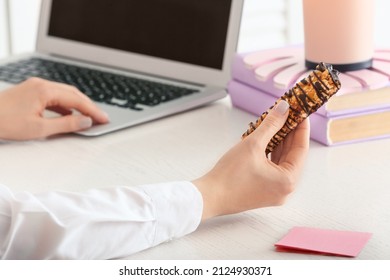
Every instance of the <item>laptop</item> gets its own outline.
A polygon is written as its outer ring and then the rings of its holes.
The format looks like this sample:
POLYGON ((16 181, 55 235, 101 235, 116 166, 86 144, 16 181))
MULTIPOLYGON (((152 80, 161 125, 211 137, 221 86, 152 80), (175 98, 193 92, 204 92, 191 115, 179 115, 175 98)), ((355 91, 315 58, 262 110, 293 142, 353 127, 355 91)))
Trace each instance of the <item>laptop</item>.
POLYGON ((31 76, 35 76, 76 86, 109 115, 110 123, 102 125, 96 125, 89 129, 78 133, 87 136, 96 136, 188 110, 217 100, 226 96, 226 85, 230 77, 230 64, 237 45, 243 0, 69 0, 42 0, 41 13, 35 53, 4 60, 0 65, 0 90, 21 82, 31 76))

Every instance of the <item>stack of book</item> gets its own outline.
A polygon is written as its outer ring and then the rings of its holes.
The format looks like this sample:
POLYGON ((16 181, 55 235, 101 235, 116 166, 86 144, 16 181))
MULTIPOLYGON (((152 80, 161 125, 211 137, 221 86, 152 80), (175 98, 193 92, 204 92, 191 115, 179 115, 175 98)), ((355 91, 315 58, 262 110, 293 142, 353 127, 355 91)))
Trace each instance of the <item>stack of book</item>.
MULTIPOLYGON (((375 51, 372 68, 342 73, 339 76, 342 86, 338 93, 334 96, 322 107, 315 113, 310 116, 311 128, 311 138, 326 145, 333 145, 390 137, 390 50, 383 49, 375 51)), ((290 47, 256 52, 245 54, 236 54, 232 67, 232 79, 229 83, 228 89, 233 105, 256 115, 260 115, 270 107, 282 95, 298 81, 307 76, 310 71, 304 67, 304 50, 300 47, 290 47)))

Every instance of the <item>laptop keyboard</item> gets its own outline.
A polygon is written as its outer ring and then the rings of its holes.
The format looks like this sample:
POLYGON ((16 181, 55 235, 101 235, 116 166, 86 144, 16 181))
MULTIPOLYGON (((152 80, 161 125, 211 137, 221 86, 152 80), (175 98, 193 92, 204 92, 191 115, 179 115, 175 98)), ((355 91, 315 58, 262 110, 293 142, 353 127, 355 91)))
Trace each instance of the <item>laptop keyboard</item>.
POLYGON ((140 104, 148 106, 153 106, 198 92, 198 90, 189 88, 170 85, 138 78, 130 77, 78 66, 37 58, 33 58, 8 64, 0 67, 0 80, 16 84, 21 82, 30 77, 38 77, 53 81, 69 84, 74 86, 95 101, 135 110, 142 110, 142 106, 136 106, 140 104))

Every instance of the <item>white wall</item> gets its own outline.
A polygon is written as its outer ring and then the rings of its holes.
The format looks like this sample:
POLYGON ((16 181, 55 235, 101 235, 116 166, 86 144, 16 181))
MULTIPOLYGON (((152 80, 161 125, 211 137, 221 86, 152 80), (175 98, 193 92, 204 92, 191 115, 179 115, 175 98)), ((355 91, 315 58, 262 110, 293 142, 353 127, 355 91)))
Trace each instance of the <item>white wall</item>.
POLYGON ((287 29, 286 28, 287 24, 285 0, 262 1, 256 0, 246 0, 244 6, 243 15, 240 32, 240 39, 238 49, 244 51, 257 50, 255 49, 272 47, 276 45, 281 45, 285 43, 287 29))
POLYGON ((8 55, 8 43, 6 33, 5 1, 9 2, 11 11, 10 16, 11 22, 10 22, 12 33, 12 53, 17 54, 34 51, 35 47, 35 40, 37 32, 40 4, 42 0, 0 0, 0 58, 8 55))
POLYGON ((13 53, 21 53, 33 51, 35 48, 35 46, 39 16, 39 12, 41 0, 10 0, 11 16, 12 38, 13 53))
POLYGON ((374 34, 375 38, 376 46, 381 47, 390 47, 390 34, 389 30, 390 22, 390 13, 389 15, 390 7, 390 1, 386 0, 375 0, 375 30, 374 34))
MULTIPOLYGON (((303 32, 302 7, 302 0, 245 0, 238 50, 244 52, 260 49, 279 47, 290 44, 302 44, 304 39, 303 32)), ((35 40, 38 23, 39 11, 41 0, 9 0, 11 4, 12 15, 13 45, 13 53, 20 53, 33 51, 35 46, 35 40)), ((387 30, 390 25, 390 17, 388 13, 390 9, 390 1, 386 0, 372 0, 376 2, 375 37, 376 45, 382 47, 390 47, 390 32, 387 30)), ((4 2, 7 0, 0 0, 0 58, 6 55, 6 46, 4 26, 4 2)))
POLYGON ((10 50, 9 51, 7 28, 7 24, 6 9, 5 0, 0 0, 0 58, 5 56, 8 55, 10 50))
POLYGON ((279 47, 290 44, 298 44, 303 42, 302 0, 246 0, 245 2, 241 27, 239 45, 238 50, 243 52, 268 48, 279 47))

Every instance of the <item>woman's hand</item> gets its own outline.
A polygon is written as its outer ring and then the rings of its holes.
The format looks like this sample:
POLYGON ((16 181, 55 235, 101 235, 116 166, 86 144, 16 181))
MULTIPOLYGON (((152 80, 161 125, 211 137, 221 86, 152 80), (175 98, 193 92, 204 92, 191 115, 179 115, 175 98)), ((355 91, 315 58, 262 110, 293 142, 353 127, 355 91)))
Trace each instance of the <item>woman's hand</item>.
POLYGON ((271 159, 266 157, 265 150, 268 143, 273 136, 284 124, 288 115, 288 103, 282 100, 271 110, 266 118, 256 130, 224 155, 210 172, 193 182, 197 186, 203 197, 204 207, 202 219, 210 218, 215 216, 236 213, 252 209, 263 207, 281 205, 289 194, 293 191, 301 173, 309 146, 309 123, 307 119, 287 136, 283 143, 271 154, 271 159))
POLYGON ((38 78, 31 78, 24 82, 0 93, 0 139, 15 140, 24 140, 42 138, 56 134, 73 132, 89 128, 94 123, 108 123, 108 116, 95 105, 88 97, 84 95, 76 88, 69 85, 48 81, 38 78), (45 109, 57 112, 63 116, 52 118, 46 118, 42 115, 45 109), (73 110, 77 110, 80 114, 73 114, 73 110))

